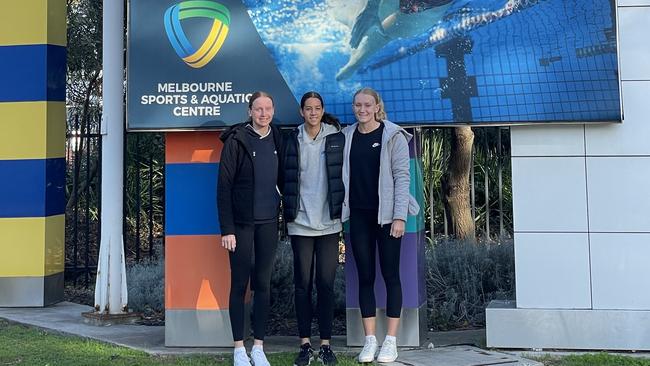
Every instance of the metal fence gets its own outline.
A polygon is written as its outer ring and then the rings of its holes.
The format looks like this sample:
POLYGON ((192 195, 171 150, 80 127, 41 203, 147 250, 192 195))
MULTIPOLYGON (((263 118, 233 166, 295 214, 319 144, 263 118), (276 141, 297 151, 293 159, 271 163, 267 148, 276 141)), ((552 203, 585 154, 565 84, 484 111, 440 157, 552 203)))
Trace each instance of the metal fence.
MULTIPOLYGON (((69 118, 66 140, 66 190, 65 275, 67 281, 88 286, 96 272, 101 230, 101 136, 99 132, 101 117, 98 113, 87 115, 75 115, 69 118)), ((164 244, 163 226, 164 218, 164 134, 133 134, 125 133, 124 156, 124 217, 123 226, 126 263, 136 262, 152 257, 161 251, 164 244)))
MULTIPOLYGON (((66 150, 67 171, 66 242, 66 259, 65 268, 66 280, 86 286, 93 280, 96 270, 100 240, 101 195, 101 155, 100 114, 69 117, 66 150)), ((162 253, 164 245, 164 133, 125 133, 124 156, 124 233, 125 253, 127 264, 142 261, 162 253)), ((512 232, 512 214, 510 172, 509 130, 502 128, 476 128, 471 179, 471 205, 478 236, 487 240, 502 236, 509 236, 512 232)), ((425 185, 425 219, 429 238, 449 234, 440 181, 443 175, 450 152, 448 135, 451 129, 421 129, 418 135, 421 139, 423 170, 425 185)))

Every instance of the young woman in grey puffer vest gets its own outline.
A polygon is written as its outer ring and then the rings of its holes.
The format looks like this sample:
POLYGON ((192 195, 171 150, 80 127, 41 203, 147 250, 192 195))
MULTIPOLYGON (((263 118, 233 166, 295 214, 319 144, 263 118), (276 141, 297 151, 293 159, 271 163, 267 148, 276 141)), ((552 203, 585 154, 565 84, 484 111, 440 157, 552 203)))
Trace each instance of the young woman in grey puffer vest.
POLYGON ((362 88, 354 94, 353 109, 357 122, 344 129, 345 141, 343 175, 346 192, 342 210, 342 221, 350 220, 350 244, 358 272, 359 300, 364 331, 366 336, 364 347, 358 357, 359 362, 373 362, 378 348, 376 336, 376 306, 374 289, 376 252, 378 252, 381 272, 385 282, 387 297, 386 302, 387 334, 377 357, 377 362, 394 362, 397 358, 396 338, 402 307, 402 291, 399 270, 401 240, 404 234, 407 216, 416 214, 420 208, 409 193, 410 177, 408 141, 413 137, 401 127, 387 120, 382 100, 377 92, 369 88, 362 88))
POLYGON ((344 139, 339 122, 335 117, 325 112, 322 98, 317 92, 308 92, 301 97, 300 112, 305 122, 291 132, 286 142, 284 154, 283 185, 284 216, 291 240, 294 257, 295 306, 301 343, 300 350, 294 362, 294 366, 306 366, 316 357, 310 343, 312 312, 312 271, 315 270, 318 301, 318 316, 321 346, 317 356, 322 365, 335 365, 337 360, 330 346, 334 303, 333 289, 338 259, 340 233, 342 229, 341 218, 342 205, 345 193, 342 177, 344 139))

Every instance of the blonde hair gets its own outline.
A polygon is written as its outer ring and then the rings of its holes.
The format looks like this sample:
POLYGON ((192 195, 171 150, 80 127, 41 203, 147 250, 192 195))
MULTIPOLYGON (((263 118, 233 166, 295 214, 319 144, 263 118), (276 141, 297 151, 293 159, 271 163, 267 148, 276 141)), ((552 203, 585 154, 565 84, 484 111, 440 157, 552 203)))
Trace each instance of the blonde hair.
POLYGON ((379 122, 387 118, 383 101, 377 91, 369 87, 365 87, 360 89, 353 95, 353 101, 357 95, 362 94, 368 95, 373 97, 375 101, 379 106, 379 109, 377 113, 375 113, 375 120, 379 122))

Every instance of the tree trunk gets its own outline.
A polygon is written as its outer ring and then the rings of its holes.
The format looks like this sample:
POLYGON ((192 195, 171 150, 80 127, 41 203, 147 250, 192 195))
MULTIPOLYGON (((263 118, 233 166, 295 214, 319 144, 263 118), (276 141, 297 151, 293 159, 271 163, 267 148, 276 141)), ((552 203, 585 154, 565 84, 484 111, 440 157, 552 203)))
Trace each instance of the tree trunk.
POLYGON ((475 223, 471 213, 470 200, 470 189, 469 178, 472 161, 472 149, 474 138, 474 134, 470 126, 453 128, 451 139, 451 151, 448 169, 442 181, 445 198, 445 203, 448 221, 450 224, 450 233, 457 238, 462 239, 475 240, 475 223))

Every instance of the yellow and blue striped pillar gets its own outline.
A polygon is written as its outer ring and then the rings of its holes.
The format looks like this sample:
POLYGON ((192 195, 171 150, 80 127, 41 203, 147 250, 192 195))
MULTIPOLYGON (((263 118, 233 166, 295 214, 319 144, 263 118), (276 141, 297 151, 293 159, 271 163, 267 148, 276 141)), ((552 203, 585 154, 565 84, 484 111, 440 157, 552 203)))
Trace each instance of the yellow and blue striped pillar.
POLYGON ((0 306, 42 306, 61 301, 63 296, 65 185, 65 137, 66 123, 65 100, 66 66, 66 0, 22 0, 4 2, 0 16, 0 306))

